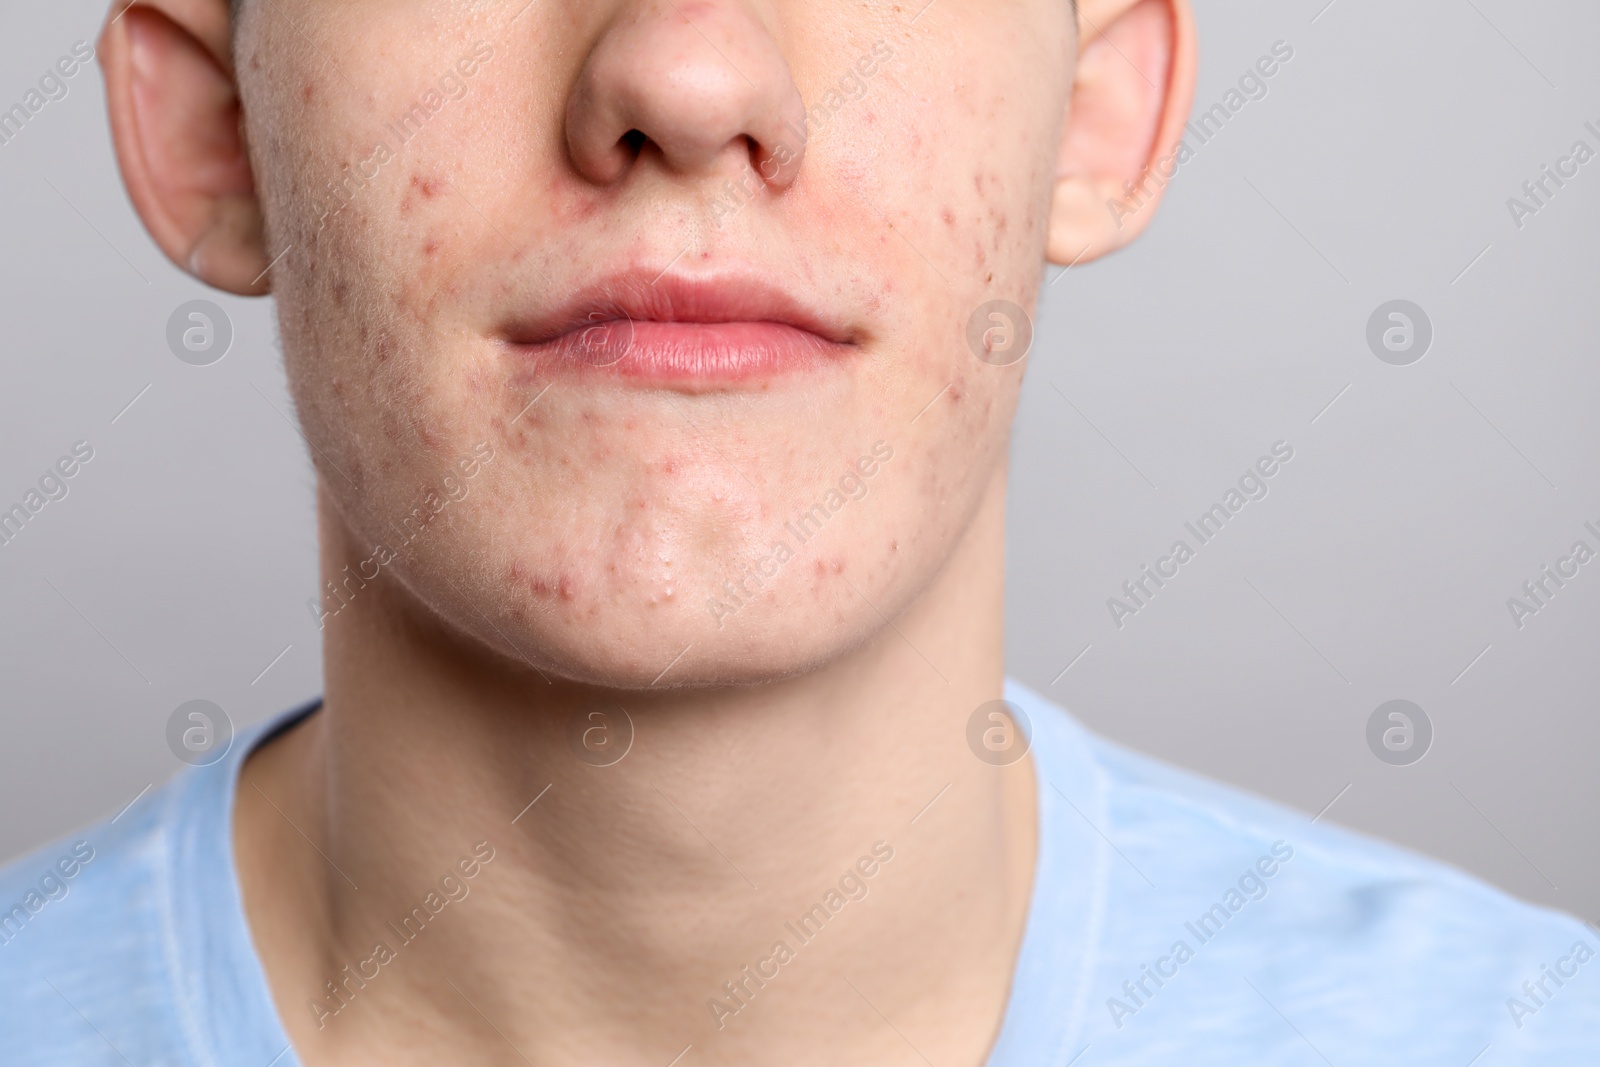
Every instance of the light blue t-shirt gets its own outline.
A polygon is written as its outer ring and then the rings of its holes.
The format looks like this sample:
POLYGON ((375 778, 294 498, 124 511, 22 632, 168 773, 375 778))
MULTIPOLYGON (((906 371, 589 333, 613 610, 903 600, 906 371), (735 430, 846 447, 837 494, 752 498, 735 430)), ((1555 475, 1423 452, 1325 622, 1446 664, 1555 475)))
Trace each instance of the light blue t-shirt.
MULTIPOLYGON (((1096 738, 1056 706, 1013 682, 1006 695, 1030 717, 1038 783, 1040 839, 1033 899, 1009 1003, 989 1067, 1282 1064, 1286 1065, 1499 1067, 1512 1064, 1600 1065, 1600 936, 1573 918, 1518 902, 1455 870, 1177 770, 1096 738)), ((249 749, 315 705, 240 737, 227 757, 148 794, 114 820, 52 845, 0 872, 0 1063, 12 1067, 120 1065, 182 1067, 294 1067, 298 1063, 275 1008, 245 920, 232 859, 230 810, 238 771, 249 749)))

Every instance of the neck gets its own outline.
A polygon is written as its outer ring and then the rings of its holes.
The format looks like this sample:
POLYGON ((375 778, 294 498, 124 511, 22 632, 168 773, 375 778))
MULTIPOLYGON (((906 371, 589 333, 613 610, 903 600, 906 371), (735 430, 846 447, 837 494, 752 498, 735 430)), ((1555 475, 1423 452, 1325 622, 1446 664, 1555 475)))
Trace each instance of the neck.
MULTIPOLYGON (((391 1059, 396 1048, 421 1060, 666 1063, 691 1044, 697 1062, 982 1063, 999 1026, 1029 901, 1034 850, 1033 783, 1029 760, 998 770, 966 747, 966 720, 977 706, 1000 695, 1004 482, 998 474, 954 556, 902 615, 859 648, 807 674, 757 686, 612 692, 540 678, 445 630, 393 579, 374 583, 325 631, 325 708, 249 759, 235 812, 237 858, 247 911, 280 1014, 307 1066, 391 1059)), ((320 511, 326 577, 347 562, 344 528, 325 501, 320 511)))

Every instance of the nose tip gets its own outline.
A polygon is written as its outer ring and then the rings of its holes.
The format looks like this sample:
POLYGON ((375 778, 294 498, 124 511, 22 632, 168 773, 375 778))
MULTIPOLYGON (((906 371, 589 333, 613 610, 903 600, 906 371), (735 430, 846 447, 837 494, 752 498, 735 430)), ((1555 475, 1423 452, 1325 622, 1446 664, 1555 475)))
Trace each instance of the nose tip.
POLYGON ((608 25, 586 60, 568 103, 566 118, 569 152, 578 171, 597 184, 616 183, 653 149, 671 171, 690 176, 712 175, 732 161, 753 167, 772 188, 783 189, 795 180, 804 151, 805 108, 780 46, 753 10, 738 0, 693 3, 652 0, 624 11, 608 25))

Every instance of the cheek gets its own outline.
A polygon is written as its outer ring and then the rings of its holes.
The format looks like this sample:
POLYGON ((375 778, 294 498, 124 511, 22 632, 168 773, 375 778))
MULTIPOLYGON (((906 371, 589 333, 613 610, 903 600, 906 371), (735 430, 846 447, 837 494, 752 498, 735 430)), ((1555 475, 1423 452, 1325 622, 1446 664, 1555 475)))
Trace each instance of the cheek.
POLYGON ((1060 103, 1066 87, 998 71, 990 56, 1011 55, 1019 68, 1027 68, 1040 49, 1001 38, 998 53, 963 49, 949 53, 936 78, 907 64, 905 84, 874 137, 887 134, 893 148, 864 154, 862 158, 899 160, 890 188, 903 187, 902 202, 915 209, 903 233, 940 268, 947 293, 956 293, 964 304, 970 294, 1006 298, 1027 307, 1040 278, 1059 139, 1060 103))

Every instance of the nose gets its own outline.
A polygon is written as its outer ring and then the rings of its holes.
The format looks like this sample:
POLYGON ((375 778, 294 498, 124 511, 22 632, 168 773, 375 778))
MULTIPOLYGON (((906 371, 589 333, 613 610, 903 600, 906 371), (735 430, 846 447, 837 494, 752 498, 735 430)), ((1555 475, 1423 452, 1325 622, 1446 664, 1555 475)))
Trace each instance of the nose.
POLYGON ((686 176, 708 176, 730 167, 748 164, 774 189, 786 188, 796 177, 805 148, 805 108, 780 45, 745 0, 642 0, 622 6, 588 55, 565 109, 567 140, 573 163, 586 178, 601 185, 618 181, 645 157, 658 153, 666 168, 686 176))

